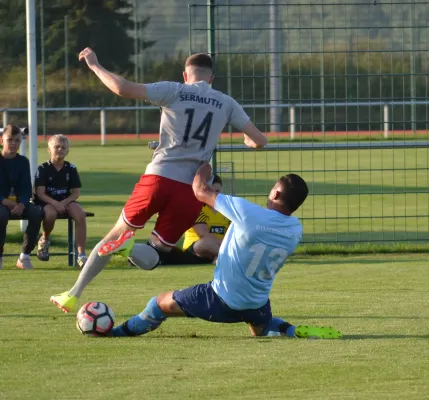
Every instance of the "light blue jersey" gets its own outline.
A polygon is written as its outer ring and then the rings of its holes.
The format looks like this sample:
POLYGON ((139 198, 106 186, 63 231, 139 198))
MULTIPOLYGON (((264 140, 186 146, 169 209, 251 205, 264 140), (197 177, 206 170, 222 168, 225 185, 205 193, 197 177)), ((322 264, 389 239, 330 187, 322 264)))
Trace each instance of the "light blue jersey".
POLYGON ((266 209, 241 198, 218 194, 214 208, 225 216, 232 222, 222 242, 212 284, 213 289, 225 302, 230 308, 238 310, 255 309, 262 307, 268 300, 274 278, 276 274, 284 264, 288 256, 293 253, 302 237, 302 226, 298 218, 291 216, 286 216, 276 211, 266 209))

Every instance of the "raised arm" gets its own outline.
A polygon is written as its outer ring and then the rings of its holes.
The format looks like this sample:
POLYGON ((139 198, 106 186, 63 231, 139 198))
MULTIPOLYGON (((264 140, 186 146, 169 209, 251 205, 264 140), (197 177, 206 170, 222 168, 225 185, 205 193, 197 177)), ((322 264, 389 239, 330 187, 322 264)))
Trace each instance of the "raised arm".
POLYGON ((212 175, 212 169, 209 163, 205 163, 200 166, 195 175, 192 187, 195 195, 198 200, 214 208, 215 201, 218 194, 212 187, 209 183, 210 179, 212 175))
POLYGON ((137 83, 128 81, 121 77, 107 70, 100 65, 94 51, 90 48, 85 48, 79 55, 79 61, 85 60, 89 68, 94 72, 104 85, 114 93, 122 97, 137 99, 147 100, 146 88, 144 84, 137 83))

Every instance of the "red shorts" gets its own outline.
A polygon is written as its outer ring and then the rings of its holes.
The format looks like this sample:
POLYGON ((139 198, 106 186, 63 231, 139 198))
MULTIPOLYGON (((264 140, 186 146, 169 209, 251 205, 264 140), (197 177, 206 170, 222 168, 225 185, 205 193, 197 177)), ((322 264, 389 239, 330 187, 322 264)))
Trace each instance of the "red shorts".
POLYGON ((130 226, 134 228, 143 228, 146 223, 154 214, 158 213, 158 217, 153 232, 164 245, 174 246, 186 230, 193 226, 200 213, 203 203, 196 199, 191 185, 180 182, 156 175, 142 175, 140 181, 136 184, 134 189, 122 212, 122 216, 125 222, 130 226))

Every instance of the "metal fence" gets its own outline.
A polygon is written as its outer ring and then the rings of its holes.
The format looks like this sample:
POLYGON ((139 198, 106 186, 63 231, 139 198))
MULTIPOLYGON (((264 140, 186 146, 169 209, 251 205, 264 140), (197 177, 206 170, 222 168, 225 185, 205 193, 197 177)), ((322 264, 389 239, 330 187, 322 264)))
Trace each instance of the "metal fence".
POLYGON ((210 0, 206 6, 189 5, 189 26, 190 52, 210 52, 215 60, 216 76, 213 87, 228 93, 245 105, 267 104, 271 107, 248 109, 249 114, 260 128, 271 133, 271 145, 263 151, 244 151, 231 134, 230 144, 219 146, 214 164, 236 194, 264 204, 272 184, 282 175, 289 172, 299 173, 308 183, 311 195, 298 213, 304 224, 304 243, 333 243, 425 241, 429 239, 429 209, 428 194, 429 174, 427 78, 429 2, 405 1, 323 1, 318 3, 305 1, 282 3, 272 0, 264 3, 239 4, 227 1, 220 4, 210 0), (283 142, 291 133, 296 139, 293 144, 283 142))
MULTIPOLYGON (((325 109, 331 107, 338 108, 347 108, 349 109, 363 107, 382 107, 383 111, 380 116, 380 132, 386 140, 390 136, 393 122, 391 118, 393 108, 408 106, 413 107, 423 105, 427 107, 429 104, 429 100, 414 100, 412 101, 387 101, 383 102, 379 101, 359 102, 327 102, 296 104, 287 103, 267 104, 244 104, 244 108, 248 110, 270 109, 275 117, 286 111, 288 114, 289 120, 287 128, 288 132, 285 132, 290 140, 294 140, 297 132, 296 113, 300 113, 302 108, 321 108, 325 109)), ((57 107, 53 108, 45 107, 38 108, 38 114, 43 115, 47 113, 66 113, 99 112, 99 129, 101 144, 105 145, 108 131, 107 121, 109 112, 130 111, 139 112, 143 120, 145 112, 154 110, 159 111, 159 107, 151 106, 145 106, 102 107, 57 107)), ((28 108, 0 108, 2 115, 2 121, 3 129, 9 122, 9 114, 28 113, 28 108)), ((140 138, 139 131, 135 137, 140 138)), ((405 133, 407 131, 403 130, 398 133, 405 133)), ((42 132, 46 137, 46 131, 42 132)), ((394 130, 394 134, 399 132, 394 130)), ((379 132, 376 130, 371 133, 379 132)), ((353 131, 348 132, 353 134, 353 131)), ((275 124, 268 124, 270 126, 275 124)))

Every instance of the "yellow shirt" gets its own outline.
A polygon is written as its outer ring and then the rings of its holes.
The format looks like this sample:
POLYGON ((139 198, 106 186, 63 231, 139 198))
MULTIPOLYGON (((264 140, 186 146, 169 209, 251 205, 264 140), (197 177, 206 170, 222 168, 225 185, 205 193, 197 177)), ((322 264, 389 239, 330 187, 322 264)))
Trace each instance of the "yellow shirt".
MULTIPOLYGON (((206 224, 209 231, 209 233, 213 234, 219 238, 223 239, 230 224, 229 220, 219 212, 212 210, 208 205, 204 205, 197 220, 196 219, 195 225, 200 224, 206 224)), ((192 244, 200 239, 193 227, 185 232, 185 237, 183 245, 183 250, 189 248, 192 244)))

